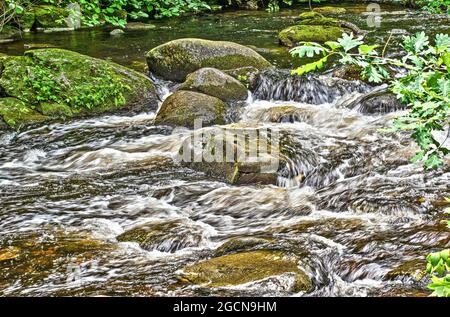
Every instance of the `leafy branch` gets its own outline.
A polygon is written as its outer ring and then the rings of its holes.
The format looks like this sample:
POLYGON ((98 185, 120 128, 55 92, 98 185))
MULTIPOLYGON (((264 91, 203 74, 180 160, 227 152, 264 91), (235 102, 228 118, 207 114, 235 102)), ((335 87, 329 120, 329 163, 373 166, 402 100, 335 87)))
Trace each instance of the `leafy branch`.
POLYGON ((385 45, 381 56, 377 51, 378 45, 365 45, 361 37, 356 37, 352 34, 344 33, 340 39, 322 44, 307 42, 302 42, 290 51, 293 56, 304 57, 320 57, 316 61, 303 65, 292 71, 293 74, 301 75, 322 69, 332 56, 338 57, 341 64, 356 65, 361 69, 362 78, 374 83, 389 82, 391 91, 404 103, 410 106, 410 110, 407 115, 396 118, 392 128, 383 130, 387 132, 402 130, 411 131, 411 135, 420 148, 412 160, 413 162, 422 161, 427 169, 436 168, 443 164, 444 155, 450 154, 450 150, 444 147, 444 142, 438 142, 433 133, 437 131, 444 131, 449 124, 450 112, 450 36, 446 34, 437 34, 434 40, 434 46, 430 42, 428 37, 422 32, 412 36, 404 36, 402 46, 406 53, 401 59, 384 57, 387 45, 385 45), (392 67, 400 68, 405 71, 393 79, 388 71, 392 67))

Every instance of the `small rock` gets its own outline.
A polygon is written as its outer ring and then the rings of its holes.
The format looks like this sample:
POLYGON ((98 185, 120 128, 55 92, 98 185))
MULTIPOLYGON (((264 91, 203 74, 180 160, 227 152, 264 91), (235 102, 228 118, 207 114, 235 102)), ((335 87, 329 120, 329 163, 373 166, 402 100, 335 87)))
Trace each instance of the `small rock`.
POLYGON ((110 34, 110 35, 115 36, 121 35, 125 33, 123 30, 119 29, 115 29, 111 31, 110 34))

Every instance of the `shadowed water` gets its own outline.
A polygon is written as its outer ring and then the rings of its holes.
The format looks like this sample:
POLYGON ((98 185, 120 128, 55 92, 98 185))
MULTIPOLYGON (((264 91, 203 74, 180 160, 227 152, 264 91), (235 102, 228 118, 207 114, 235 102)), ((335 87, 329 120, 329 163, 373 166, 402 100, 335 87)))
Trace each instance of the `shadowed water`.
MULTIPOLYGON (((268 74, 259 79, 259 87, 241 111, 240 123, 278 130, 291 139, 289 163, 279 174, 277 186, 231 186, 203 174, 181 166, 174 161, 183 140, 191 134, 190 130, 153 126, 154 113, 103 117, 52 124, 22 132, 0 133, 0 295, 158 295, 271 295, 340 296, 427 295, 426 278, 419 277, 426 253, 450 246, 450 235, 442 220, 443 198, 450 195, 450 161, 439 171, 424 171, 420 164, 411 164, 410 159, 417 148, 406 133, 385 134, 378 131, 402 112, 363 114, 351 100, 356 100, 373 89, 358 83, 336 81, 325 86, 320 84, 333 79, 314 76, 308 80, 268 74), (210 288, 181 285, 176 281, 180 270, 187 265, 213 256, 221 244, 235 237, 271 238, 273 248, 302 256, 301 266, 312 280, 313 290, 307 294, 291 292, 288 287, 294 277, 284 274, 234 287, 210 288), (117 241, 117 237, 128 229, 148 223, 181 223, 179 227, 169 227, 162 241, 145 249, 134 243, 117 241), (288 106, 292 109, 288 116, 278 116, 279 109, 288 106)), ((24 40, 52 42, 93 56, 110 57, 126 65, 141 57, 147 49, 174 38, 189 36, 231 40, 257 46, 263 54, 278 65, 290 66, 286 53, 276 45, 276 31, 291 23, 300 10, 285 10, 274 15, 263 12, 242 12, 184 18, 184 24, 176 20, 156 22, 158 30, 134 32, 119 39, 112 39, 103 31, 84 31, 61 35, 30 35, 24 40)), ((402 28, 413 31, 424 25, 422 17, 402 17, 402 28)), ((399 28, 394 16, 388 16, 374 37, 381 36, 383 29, 399 28)), ((352 22, 362 22, 361 7, 355 7, 348 16, 352 22)), ((5 48, 9 52, 20 52, 20 42, 5 48)), ((167 94, 166 83, 162 83, 161 94, 167 94)))

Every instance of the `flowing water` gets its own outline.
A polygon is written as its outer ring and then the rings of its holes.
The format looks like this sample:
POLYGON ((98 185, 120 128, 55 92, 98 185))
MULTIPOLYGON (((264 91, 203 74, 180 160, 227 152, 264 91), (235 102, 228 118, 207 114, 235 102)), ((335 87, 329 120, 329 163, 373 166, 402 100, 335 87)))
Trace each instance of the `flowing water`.
MULTIPOLYGON (((364 115, 353 101, 374 89, 359 83, 333 81, 325 76, 299 80, 265 74, 241 111, 240 123, 276 129, 290 136, 301 155, 293 159, 291 169, 279 176, 277 186, 232 186, 179 165, 173 159, 190 130, 153 126, 153 112, 115 116, 107 116, 47 125, 22 132, 0 133, 0 295, 271 295, 338 296, 426 295, 426 279, 419 277, 426 253, 450 246, 450 234, 443 223, 444 196, 450 196, 450 161, 439 171, 425 172, 420 164, 410 164, 409 159, 417 149, 405 133, 386 134, 378 131, 402 111, 364 115), (286 287, 290 275, 282 275, 234 287, 207 288, 177 284, 178 271, 185 266, 213 256, 216 248, 235 237, 270 238, 280 250, 303 254, 302 267, 313 281, 313 290, 307 294, 290 292, 286 287), (172 222, 182 224, 165 231, 156 248, 144 250, 137 243, 116 241, 119 234, 140 224, 172 222), (277 110, 284 106, 291 106, 293 115, 277 117, 277 110)), ((141 59, 145 51, 168 40, 186 36, 230 40, 254 46, 279 67, 292 67, 286 51, 276 45, 276 32, 293 22, 300 9, 289 9, 273 15, 263 12, 234 12, 156 22, 157 30, 137 31, 119 38, 111 38, 102 29, 52 35, 28 35, 24 40, 0 49, 9 53, 20 53, 24 42, 51 43, 90 55, 109 58, 126 65, 141 59)), ((407 33, 423 29, 448 32, 448 23, 431 24, 423 17, 400 14, 383 16, 382 26, 369 37, 384 38, 386 29, 401 28, 407 33)), ((354 7, 344 17, 364 28, 363 7, 354 7)), ((170 84, 159 82, 162 98, 167 96, 170 84)))

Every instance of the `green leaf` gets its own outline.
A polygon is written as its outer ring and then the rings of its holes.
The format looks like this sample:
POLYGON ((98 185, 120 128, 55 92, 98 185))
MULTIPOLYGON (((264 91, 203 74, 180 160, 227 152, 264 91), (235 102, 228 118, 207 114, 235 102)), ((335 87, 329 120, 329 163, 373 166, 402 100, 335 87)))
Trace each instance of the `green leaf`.
POLYGON ((328 57, 329 56, 326 56, 315 62, 306 64, 301 66, 296 69, 291 71, 292 74, 297 75, 301 75, 317 70, 322 69, 325 62, 327 61, 328 57))
POLYGON ((371 46, 363 44, 364 45, 360 45, 358 48, 359 53, 363 55, 372 55, 377 53, 374 50, 380 45, 371 45, 371 46))
POLYGON ((343 48, 345 52, 347 52, 354 48, 359 46, 360 45, 364 43, 362 41, 363 37, 361 36, 355 39, 353 33, 347 34, 348 33, 343 33, 342 36, 343 37, 337 40, 337 41, 342 48, 343 48))

